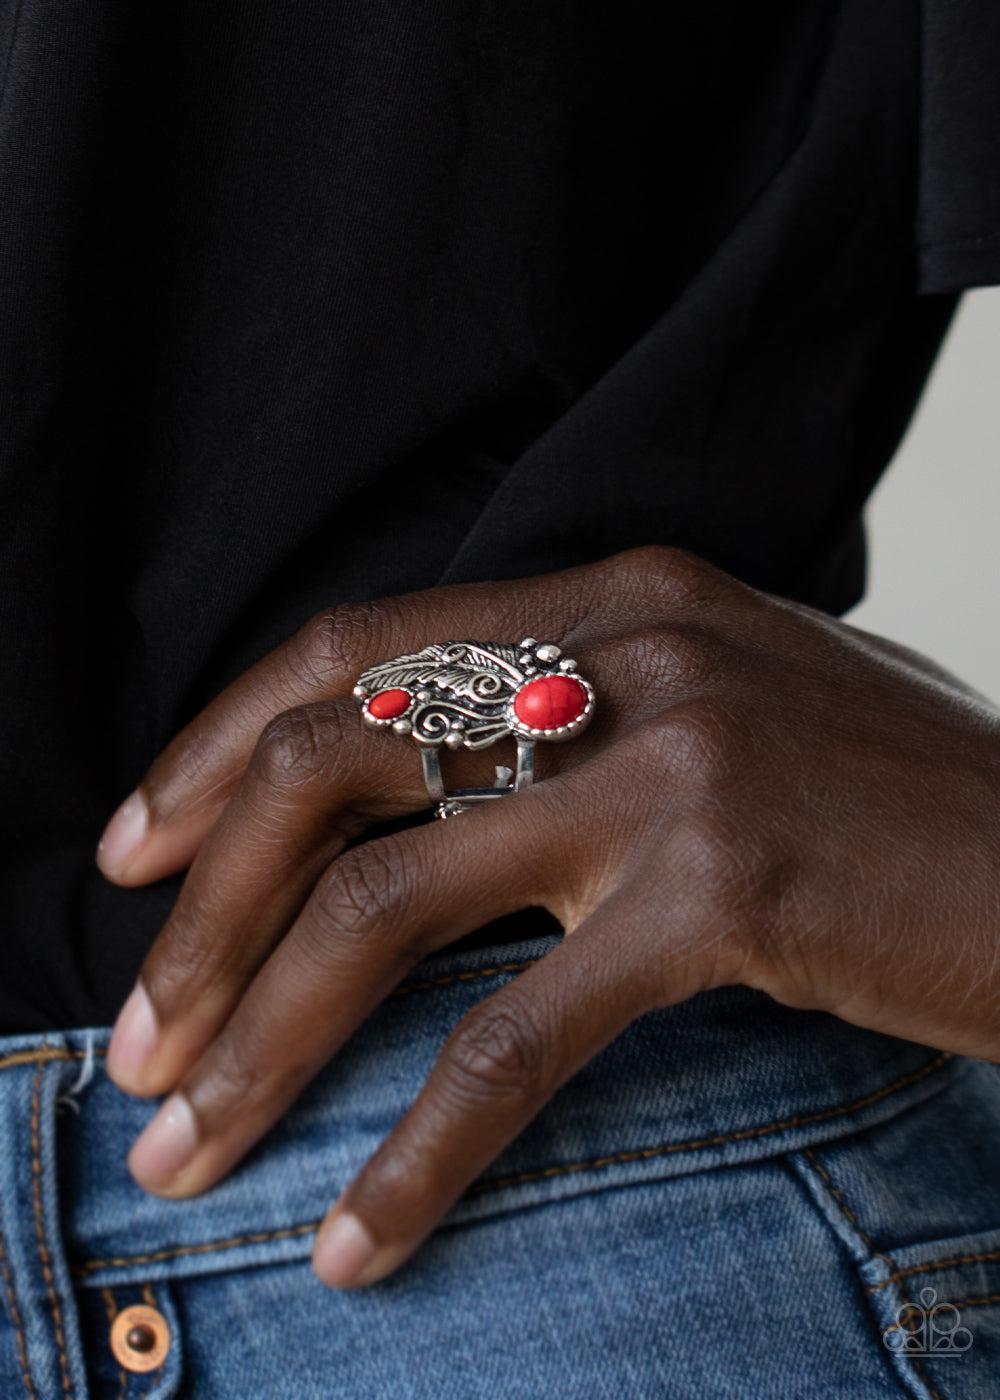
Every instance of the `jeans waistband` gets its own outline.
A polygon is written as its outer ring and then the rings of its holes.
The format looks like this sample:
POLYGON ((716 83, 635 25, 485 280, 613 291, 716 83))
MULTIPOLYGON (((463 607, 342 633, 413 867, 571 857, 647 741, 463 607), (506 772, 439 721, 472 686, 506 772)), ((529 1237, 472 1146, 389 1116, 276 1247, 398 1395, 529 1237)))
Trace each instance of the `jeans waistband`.
MULTIPOLYGON (((282 1122, 227 1180, 195 1201, 170 1202, 142 1193, 125 1170, 125 1152, 152 1114, 154 1105, 122 1095, 103 1072, 107 1029, 0 1039, 0 1219, 9 1261, 21 1252, 32 1262, 51 1236, 49 1269, 76 1283, 103 1285, 244 1266, 257 1259, 302 1258, 326 1208, 413 1100, 449 1031, 467 1010, 548 950, 553 937, 502 948, 484 948, 430 959, 389 999, 321 1073, 282 1122)), ((760 1159, 859 1130, 937 1092, 964 1062, 904 1041, 853 1028, 825 1014, 794 1012, 746 989, 725 988, 641 1018, 573 1079, 451 1212, 449 1223, 607 1187, 760 1159)))
MULTIPOLYGON (((85 1395, 74 1299, 80 1290, 149 1287, 158 1281, 306 1258, 322 1214, 414 1099, 447 1034, 466 1011, 551 948, 553 938, 439 956, 422 965, 333 1059, 277 1127, 226 1180, 200 1198, 174 1203, 143 1193, 126 1172, 125 1153, 155 1109, 118 1091, 104 1072, 104 1055, 110 1033, 106 1028, 0 1039, 0 1289, 13 1325, 21 1370, 44 1394, 85 1395)), ((569 1083, 451 1211, 446 1227, 585 1193, 782 1155, 883 1121, 943 1089, 968 1062, 849 1026, 825 1014, 793 1012, 748 989, 725 988, 641 1018, 569 1083)))

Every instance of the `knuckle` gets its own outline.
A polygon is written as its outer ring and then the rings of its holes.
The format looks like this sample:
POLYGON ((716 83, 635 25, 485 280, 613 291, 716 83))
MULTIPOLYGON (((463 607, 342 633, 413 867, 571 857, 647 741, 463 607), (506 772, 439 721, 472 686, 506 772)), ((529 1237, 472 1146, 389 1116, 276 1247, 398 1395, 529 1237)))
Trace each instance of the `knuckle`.
POLYGON ((233 931, 233 914, 224 889, 206 881, 195 884, 189 881, 183 889, 166 923, 143 962, 141 977, 161 1025, 176 1016, 184 1017, 190 1012, 192 988, 200 998, 241 981, 253 962, 252 944, 233 931))
POLYGON ((314 898, 320 936, 327 939, 334 934, 340 943, 356 941, 367 945, 374 940, 385 940, 397 936, 408 902, 409 881, 406 864, 397 856, 391 858, 378 842, 368 842, 345 853, 329 869, 317 886, 314 898))
POLYGON ((252 761, 252 766, 257 777, 268 786, 280 788, 299 785, 327 771, 331 753, 340 746, 344 737, 342 719, 334 706, 304 705, 285 711, 271 719, 261 732, 252 761))
POLYGON ((219 752, 219 744, 210 734, 200 728, 195 727, 175 754, 173 766, 175 780, 184 788, 199 788, 217 760, 219 752))
POLYGON ((208 1062, 198 1068, 196 1083, 186 1086, 192 1105, 201 1117, 219 1120, 228 1105, 236 1106, 237 1112, 245 1107, 247 1101, 262 1084, 261 1065, 265 1050, 262 1033, 248 1016, 242 1015, 238 1031, 235 1026, 225 1032, 212 1048, 208 1062))
POLYGON ((613 557, 619 577, 641 597, 652 601, 661 600, 672 607, 687 606, 693 607, 714 600, 729 587, 737 587, 736 582, 708 561, 686 550, 664 544, 648 544, 631 549, 613 557))
POLYGON ((528 1095, 541 1084, 544 1064, 544 1042, 528 1011, 520 1008, 489 1006, 470 1014, 454 1033, 448 1049, 448 1075, 451 1088, 465 1098, 479 1099, 501 1093, 528 1095))
POLYGON ((629 662, 633 672, 636 689, 641 693, 657 692, 666 688, 700 689, 707 686, 717 675, 720 664, 720 653, 717 639, 710 629, 694 624, 678 624, 672 627, 652 630, 636 636, 630 646, 629 662))
POLYGON ((214 727, 199 720, 193 724, 156 759, 143 782, 143 787, 154 821, 167 822, 183 807, 186 816, 190 816, 219 804, 226 798, 236 782, 235 775, 220 787, 217 778, 219 759, 224 756, 222 741, 218 732, 214 727))
POLYGON ((801 860, 794 852, 751 829, 740 815, 720 805, 707 805, 687 813, 678 830, 680 857, 689 888, 697 890, 701 921, 724 934, 732 947, 754 946, 762 938, 768 938, 784 921, 784 915, 801 882, 801 860))
POLYGON ((362 670, 367 658, 379 654, 379 640, 385 629, 388 605, 381 601, 336 604, 314 615, 293 639, 291 650, 294 663, 307 681, 323 689, 333 689, 362 670))
POLYGON ((647 543, 623 551, 616 557, 624 569, 639 576, 651 574, 668 574, 675 559, 685 553, 672 546, 659 543, 647 543))
POLYGON ((441 1188, 439 1167, 434 1155, 429 1126, 421 1126, 422 1121, 415 1116, 406 1132, 393 1135, 378 1148, 352 1190, 353 1203, 365 1219, 393 1221, 401 1233, 433 1216, 441 1188))
POLYGON ((728 708, 715 697, 702 696, 673 706, 660 714, 648 727, 647 734, 660 762, 674 778, 688 782, 700 789, 715 791, 731 782, 739 771, 745 750, 744 737, 728 708))
POLYGON ((210 925, 210 919, 197 908, 184 908, 176 911, 147 957, 142 970, 142 981, 161 1023, 178 1010, 177 1003, 195 981, 200 985, 210 983, 221 962, 219 940, 206 936, 206 925, 210 925))
POLYGON ((678 834, 686 873, 700 890, 729 895, 745 883, 750 864, 750 854, 733 823, 721 807, 706 806, 687 814, 678 834))

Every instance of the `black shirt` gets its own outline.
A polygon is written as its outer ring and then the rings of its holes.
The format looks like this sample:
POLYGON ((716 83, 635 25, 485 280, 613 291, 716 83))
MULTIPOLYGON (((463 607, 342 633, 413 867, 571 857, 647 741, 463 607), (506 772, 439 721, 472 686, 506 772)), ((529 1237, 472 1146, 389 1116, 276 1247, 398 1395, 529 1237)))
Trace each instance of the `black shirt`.
POLYGON ((0 16, 0 470, 3 842, 0 876, 0 1033, 111 1021, 175 895, 176 881, 132 892, 105 885, 92 862, 103 821, 165 743, 212 695, 323 605, 445 582, 540 572, 651 540, 685 545, 756 585, 840 613, 863 591, 862 505, 904 427, 961 287, 1000 276, 1000 129, 996 79, 1000 24, 994 0, 780 0, 770 5, 531 0, 241 0, 149 6, 105 0, 22 0, 0 16))

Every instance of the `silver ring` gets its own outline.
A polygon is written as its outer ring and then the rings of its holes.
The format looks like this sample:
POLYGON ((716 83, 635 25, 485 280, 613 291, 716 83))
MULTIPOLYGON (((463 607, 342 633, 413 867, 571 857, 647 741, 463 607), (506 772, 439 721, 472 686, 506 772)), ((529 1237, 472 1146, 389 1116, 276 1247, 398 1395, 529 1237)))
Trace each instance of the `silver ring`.
POLYGON ((466 810, 469 805, 523 790, 533 783, 535 741, 562 741, 576 736, 589 722, 595 709, 595 694, 590 682, 578 673, 575 660, 563 657, 559 647, 527 636, 517 645, 466 641, 431 644, 420 651, 379 664, 363 672, 353 690, 365 725, 410 738, 419 747, 427 790, 438 817, 447 818, 466 810), (446 792, 440 765, 440 748, 473 750, 483 748, 510 735, 517 741, 516 768, 498 765, 493 787, 446 792))

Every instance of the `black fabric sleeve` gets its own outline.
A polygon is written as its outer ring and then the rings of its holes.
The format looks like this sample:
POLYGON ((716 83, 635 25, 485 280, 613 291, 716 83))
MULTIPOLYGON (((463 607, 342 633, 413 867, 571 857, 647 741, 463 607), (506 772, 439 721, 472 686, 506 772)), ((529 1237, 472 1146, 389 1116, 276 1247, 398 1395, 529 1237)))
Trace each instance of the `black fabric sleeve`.
POLYGON ((996 0, 922 0, 923 22, 917 234, 919 290, 924 293, 950 292, 1000 282, 1000 3, 996 0))

